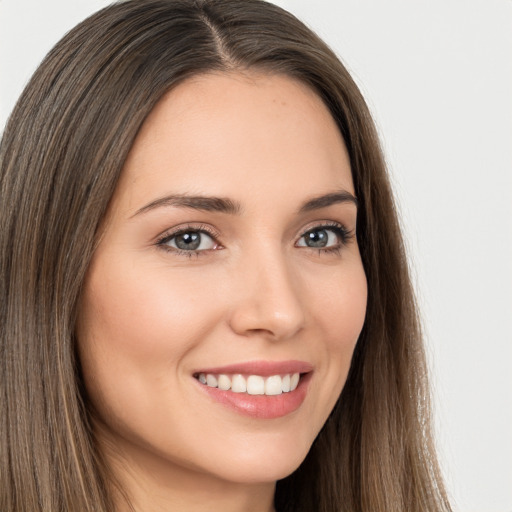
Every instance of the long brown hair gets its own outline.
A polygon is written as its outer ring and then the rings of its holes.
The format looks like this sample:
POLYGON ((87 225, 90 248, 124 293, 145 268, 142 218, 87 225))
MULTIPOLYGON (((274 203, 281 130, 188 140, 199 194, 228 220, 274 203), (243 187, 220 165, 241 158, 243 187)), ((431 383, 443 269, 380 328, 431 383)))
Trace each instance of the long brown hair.
POLYGON ((373 122, 361 94, 343 65, 322 41, 293 16, 275 6, 258 0, 133 0, 112 5, 87 19, 65 36, 47 56, 23 92, 6 126, 0 148, 0 506, 2 512, 112 511, 112 480, 94 441, 75 348, 74 328, 84 277, 97 240, 97 232, 131 146, 145 118, 162 96, 177 84, 198 73, 252 68, 293 77, 312 87, 327 105, 343 136, 349 152, 356 194, 360 203, 357 233, 369 290, 366 319, 343 393, 299 470, 277 484, 275 501, 278 511, 311 512, 450 511, 437 463, 431 435, 425 358, 404 249, 390 187, 373 122))

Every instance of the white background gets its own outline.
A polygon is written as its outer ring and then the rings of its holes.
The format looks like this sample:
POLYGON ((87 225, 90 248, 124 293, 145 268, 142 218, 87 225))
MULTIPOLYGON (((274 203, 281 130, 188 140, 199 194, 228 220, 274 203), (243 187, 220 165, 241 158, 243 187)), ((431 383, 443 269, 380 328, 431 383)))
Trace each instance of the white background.
MULTIPOLYGON (((512 0, 431 0, 427 2, 404 0, 278 0, 279 5, 289 9, 319 33, 341 57, 364 92, 379 126, 400 206, 424 320, 433 375, 437 427, 441 459, 457 512, 512 512, 512 0)), ((12 106, 38 62, 63 33, 91 12, 109 3, 101 0, 0 0, 0 130, 12 106)))

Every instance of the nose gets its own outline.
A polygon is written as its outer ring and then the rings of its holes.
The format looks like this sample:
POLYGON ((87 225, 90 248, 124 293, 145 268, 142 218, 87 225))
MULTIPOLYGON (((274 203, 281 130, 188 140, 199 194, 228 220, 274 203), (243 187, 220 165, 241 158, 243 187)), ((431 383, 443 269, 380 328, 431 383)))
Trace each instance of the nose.
POLYGON ((254 254, 252 258, 240 262, 237 271, 237 286, 233 298, 233 307, 230 318, 231 327, 237 334, 245 336, 261 335, 276 341, 290 338, 297 334, 304 326, 305 319, 303 298, 299 291, 299 282, 294 278, 291 266, 282 255, 272 254, 261 255, 261 250, 258 256, 254 254))

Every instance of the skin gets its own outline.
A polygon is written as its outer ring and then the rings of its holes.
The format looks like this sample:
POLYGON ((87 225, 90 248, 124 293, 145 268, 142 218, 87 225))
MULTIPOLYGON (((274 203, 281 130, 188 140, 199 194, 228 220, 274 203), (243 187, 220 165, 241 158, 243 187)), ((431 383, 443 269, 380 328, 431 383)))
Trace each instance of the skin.
MULTIPOLYGON (((182 83, 161 99, 144 124, 127 159, 86 278, 77 331, 82 368, 98 441, 110 467, 137 511, 203 511, 206 502, 212 511, 271 511, 275 481, 293 472, 304 458, 342 390, 365 315, 367 286, 355 234, 357 207, 351 200, 299 212, 302 205, 313 198, 342 191, 355 194, 347 152, 334 120, 318 96, 307 87, 287 77, 253 73, 205 74, 182 83), (262 419, 245 416, 210 398, 193 375, 197 369, 253 361, 301 360, 312 364, 313 370, 305 400, 297 410, 281 418, 262 419), (144 209, 163 197, 176 194, 227 198, 238 205, 238 212, 223 212, 163 204, 144 209), (182 228, 211 230, 216 236, 203 235, 203 250, 178 252, 173 247, 172 231, 182 228), (350 235, 345 238, 328 229, 329 245, 322 250, 305 245, 304 232, 327 224, 343 225, 350 235)), ((127 510, 119 497, 119 510, 127 510)))

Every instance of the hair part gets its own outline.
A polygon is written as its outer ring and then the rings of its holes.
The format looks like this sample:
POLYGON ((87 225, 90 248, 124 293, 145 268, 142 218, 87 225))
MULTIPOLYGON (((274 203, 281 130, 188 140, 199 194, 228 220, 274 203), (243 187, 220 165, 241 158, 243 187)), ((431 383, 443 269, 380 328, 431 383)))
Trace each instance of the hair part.
POLYGON ((332 51, 296 18, 276 6, 257 0, 138 0, 114 4, 91 16, 66 35, 46 57, 21 96, 7 124, 0 147, 0 433, 0 507, 5 512, 79 510, 105 512, 114 509, 112 495, 115 483, 96 445, 76 351, 74 332, 84 278, 98 239, 98 232, 131 146, 146 117, 164 94, 186 79, 202 73, 253 70, 286 75, 310 86, 323 100, 336 121, 348 149, 359 210, 356 232, 369 288, 366 318, 344 389, 330 417, 298 470, 277 484, 275 503, 279 511, 349 512, 450 510, 437 462, 431 434, 426 365, 418 319, 399 225, 381 150, 370 113, 355 83, 332 51))

